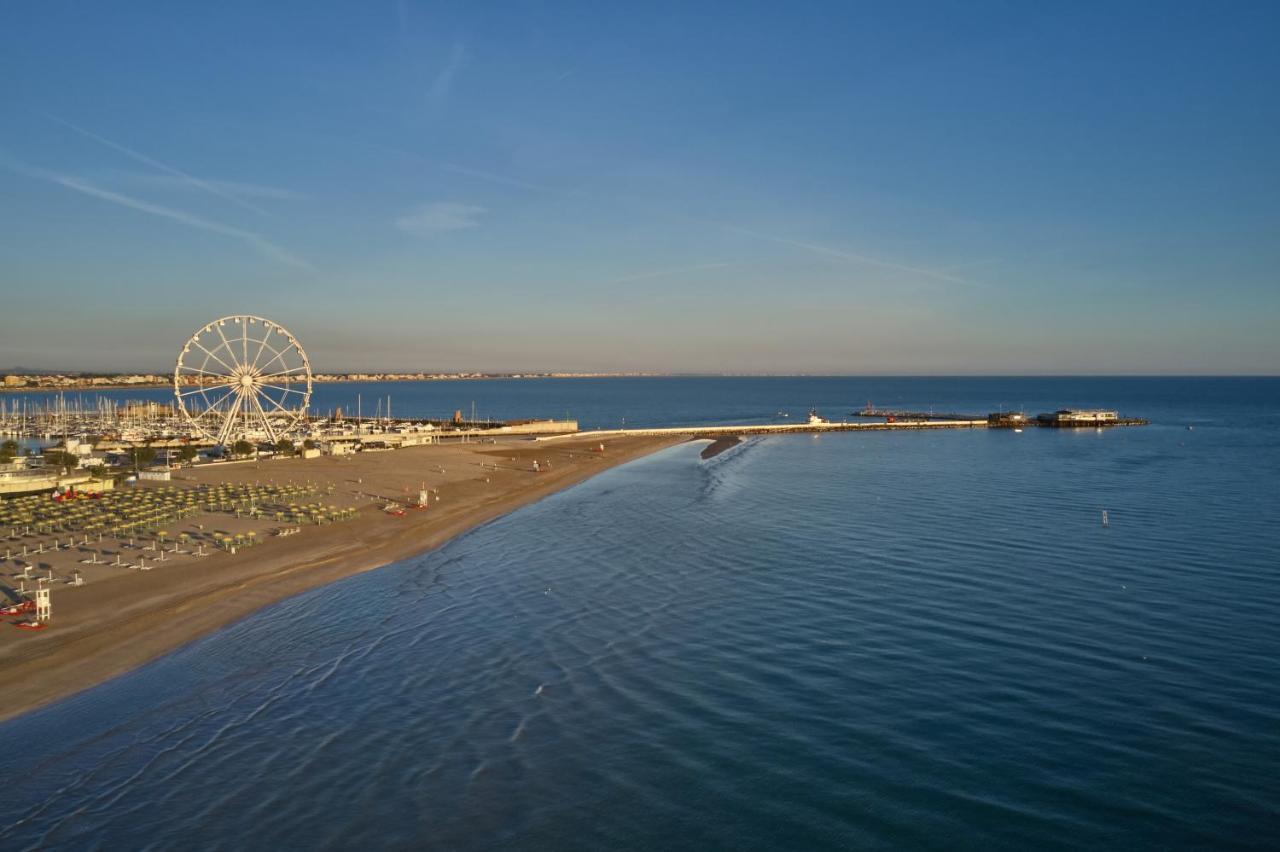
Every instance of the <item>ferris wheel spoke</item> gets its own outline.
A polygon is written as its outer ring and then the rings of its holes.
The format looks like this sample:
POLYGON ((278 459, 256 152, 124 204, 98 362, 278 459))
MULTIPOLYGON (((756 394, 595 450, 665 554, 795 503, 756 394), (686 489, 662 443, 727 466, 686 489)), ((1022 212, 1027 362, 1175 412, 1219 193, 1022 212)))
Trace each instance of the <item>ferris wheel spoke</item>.
POLYGON ((260 394, 260 396, 266 399, 278 410, 291 419, 295 419, 299 416, 297 412, 287 409, 272 397, 266 394, 260 394))
POLYGON ((222 342, 222 347, 215 347, 215 349, 225 347, 229 354, 233 361, 234 359, 234 350, 231 346, 229 340, 223 332, 221 326, 223 321, 214 324, 214 328, 222 342))
POLYGON ((206 375, 222 378, 230 378, 224 373, 210 371, 200 368, 187 365, 180 365, 178 369, 180 373, 188 371, 193 372, 197 372, 206 375))
POLYGON ((287 418, 292 421, 297 421, 303 416, 304 406, 303 402, 296 406, 289 406, 287 399, 278 399, 270 395, 265 393, 261 395, 272 407, 273 413, 278 412, 280 416, 287 418))
MULTIPOLYGON (((209 403, 209 396, 208 391, 204 392, 203 397, 210 408, 220 404, 237 391, 238 384, 230 383, 224 387, 222 395, 218 397, 215 403, 209 403)), ((210 391, 216 392, 219 388, 211 388, 210 391)))
POLYGON ((201 415, 206 414, 211 411, 217 411, 217 407, 224 402, 236 392, 237 385, 228 385, 226 392, 211 404, 207 395, 203 395, 206 405, 205 411, 201 415))
POLYGON ((207 368, 211 366, 211 361, 216 361, 222 368, 222 375, 231 376, 236 372, 235 366, 216 353, 224 350, 228 350, 224 353, 231 362, 235 360, 233 355, 225 344, 210 340, 212 350, 197 342, 200 347, 207 353, 202 368, 207 368))
POLYGON ((265 348, 272 353, 272 357, 259 368, 258 365, 259 358, 255 358, 253 369, 259 372, 266 369, 267 366, 280 359, 281 365, 285 364, 284 358, 288 349, 280 350, 267 343, 265 348))
POLYGON ((222 403, 236 395, 240 392, 240 387, 238 383, 229 383, 226 388, 213 404, 213 406, 221 405, 222 403))
MULTIPOLYGON (((263 365, 262 369, 264 370, 272 364, 279 360, 283 359, 284 355, 293 347, 291 346, 281 350, 277 351, 275 357, 274 357, 263 365)), ((282 360, 281 363, 285 363, 282 360)))
MULTIPOLYGON (((199 368, 192 368, 201 370, 203 372, 208 372, 205 368, 210 367, 213 359, 207 354, 206 354, 199 368)), ((217 375, 226 376, 227 371, 223 371, 217 375)), ((216 364, 212 364, 212 366, 217 366, 216 364)))
POLYGON ((203 394, 209 391, 227 387, 234 387, 235 382, 221 382, 216 384, 198 386, 196 389, 184 392, 179 392, 179 397, 185 397, 199 394, 203 394))
POLYGON ((258 375, 255 378, 260 381, 268 381, 274 379, 283 379, 289 382, 292 374, 300 372, 306 372, 307 366, 297 366, 275 373, 258 375))
MULTIPOLYGON (((223 341, 223 345, 219 347, 214 347, 214 352, 224 348, 227 349, 227 355, 232 361, 236 361, 236 348, 223 332, 223 328, 220 321, 214 323, 214 330, 223 341)), ((229 366, 227 362, 223 361, 223 366, 228 368, 231 372, 236 372, 236 367, 229 366)), ((237 367, 242 365, 236 365, 237 367)))
POLYGON ((275 357, 265 363, 261 368, 264 373, 274 362, 279 361, 283 370, 289 372, 304 370, 310 373, 310 366, 305 353, 295 339, 290 338, 288 345, 277 353, 275 357), (290 353, 294 354, 296 360, 292 367, 285 357, 290 353))
POLYGON ((289 391, 287 389, 272 385, 256 385, 259 394, 274 401, 278 401, 282 404, 287 400, 289 391), (269 391, 277 391, 273 394, 269 391))
POLYGON ((268 340, 270 336, 270 330, 264 327, 264 333, 257 351, 251 364, 251 369, 256 370, 258 362, 262 355, 264 349, 270 348, 273 352, 278 351, 273 348, 268 346, 268 340))
POLYGON ((305 392, 297 389, 272 384, 264 383, 258 383, 257 386, 263 388, 269 388, 282 391, 286 394, 293 393, 305 396, 305 392))
POLYGON ((260 396, 266 399, 276 408, 283 411, 290 411, 286 404, 289 398, 285 394, 273 393, 265 389, 259 388, 258 392, 260 396))
MULTIPOLYGON (((207 348, 197 340, 192 340, 195 345, 207 354, 206 355, 219 363, 228 370, 230 375, 235 372, 235 368, 228 364, 224 361, 212 351, 207 348)), ((219 346, 214 349, 220 349, 223 347, 219 346)), ((207 358, 205 364, 207 366, 207 358)))

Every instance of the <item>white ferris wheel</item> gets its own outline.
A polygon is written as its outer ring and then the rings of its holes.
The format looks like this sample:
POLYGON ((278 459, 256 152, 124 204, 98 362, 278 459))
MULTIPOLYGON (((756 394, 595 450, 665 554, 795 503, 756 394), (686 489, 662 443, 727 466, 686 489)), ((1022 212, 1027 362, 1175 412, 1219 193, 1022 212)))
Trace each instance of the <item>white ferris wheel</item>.
POLYGON ((312 374, 308 357, 296 338, 285 327, 260 317, 243 315, 223 317, 196 331, 179 352, 174 374, 174 392, 178 406, 191 425, 203 436, 223 446, 234 438, 265 438, 275 443, 294 429, 306 413, 312 390, 312 374))

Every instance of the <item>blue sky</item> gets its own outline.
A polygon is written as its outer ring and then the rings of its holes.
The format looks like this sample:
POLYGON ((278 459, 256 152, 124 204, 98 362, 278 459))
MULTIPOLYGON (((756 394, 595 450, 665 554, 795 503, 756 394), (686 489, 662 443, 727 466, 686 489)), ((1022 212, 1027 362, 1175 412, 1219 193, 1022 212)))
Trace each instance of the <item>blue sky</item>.
POLYGON ((163 369, 194 328, 225 313, 260 313, 290 326, 322 369, 636 370, 871 373, 1280 373, 1280 7, 1275 4, 1097 3, 514 4, 344 3, 91 4, 46 2, 8 10, 0 46, 0 367, 163 369))

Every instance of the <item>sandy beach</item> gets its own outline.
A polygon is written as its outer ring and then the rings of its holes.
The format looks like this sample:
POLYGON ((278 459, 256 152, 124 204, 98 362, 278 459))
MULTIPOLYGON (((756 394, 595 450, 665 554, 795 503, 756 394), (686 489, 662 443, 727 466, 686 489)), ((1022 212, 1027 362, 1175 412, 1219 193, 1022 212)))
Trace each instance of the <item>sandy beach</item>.
MULTIPOLYGON (((684 440, 670 437, 606 440, 602 454, 597 441, 571 439, 548 444, 522 440, 424 446, 345 457, 299 458, 185 469, 177 473, 173 485, 195 487, 202 484, 308 482, 325 489, 325 503, 357 509, 353 520, 321 526, 304 526, 293 536, 272 535, 279 524, 222 514, 195 516, 172 528, 175 535, 187 529, 192 536, 256 529, 262 543, 234 554, 213 549, 205 558, 178 553, 147 572, 98 563, 79 567, 87 547, 70 548, 42 556, 39 570, 65 579, 73 567, 88 580, 81 586, 55 580, 52 619, 47 629, 35 633, 11 627, 12 617, 0 622, 0 663, 5 689, 0 692, 0 721, 48 704, 124 673, 283 598, 435 548, 452 537, 602 471, 684 440), (389 501, 412 502, 423 485, 434 495, 429 508, 392 515, 383 510, 389 501)), ((16 560, 8 560, 0 585, 12 600, 20 573, 13 573, 16 560)), ((128 542, 94 543, 103 556, 129 550, 128 542)))

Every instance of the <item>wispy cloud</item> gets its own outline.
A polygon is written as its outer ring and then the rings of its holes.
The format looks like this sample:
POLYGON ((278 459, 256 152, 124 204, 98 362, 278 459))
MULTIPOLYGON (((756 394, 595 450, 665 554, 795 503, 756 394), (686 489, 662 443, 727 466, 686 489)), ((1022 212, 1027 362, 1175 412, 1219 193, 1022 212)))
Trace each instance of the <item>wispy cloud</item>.
POLYGON ((729 262, 710 262, 681 267, 661 269, 631 275, 607 281, 605 285, 613 285, 646 280, 694 272, 728 267, 734 265, 729 262))
MULTIPOLYGON (((956 274, 959 270, 989 264, 997 261, 987 261, 948 268, 933 269, 875 257, 861 253, 831 247, 811 242, 753 230, 728 223, 694 219, 667 211, 658 211, 666 218, 698 222, 703 225, 710 225, 759 240, 784 245, 810 253, 853 263, 878 267, 912 274, 937 281, 959 284, 969 284, 973 282, 956 274)), ((520 179, 448 163, 440 166, 447 171, 494 183, 536 191, 568 196, 569 192, 527 182, 520 179)))
POLYGON ((445 65, 435 77, 429 90, 430 98, 434 101, 441 101, 450 94, 456 77, 466 61, 467 53, 465 46, 460 42, 455 42, 451 50, 445 65))
POLYGON ((478 217, 487 212, 486 208, 475 205, 444 201, 424 204, 396 219, 394 224, 398 229, 412 234, 427 235, 473 227, 479 224, 478 217))
MULTIPOLYGON (((208 186, 234 196, 279 200, 302 200, 309 197, 305 194, 289 189, 240 181, 208 179, 203 182, 208 186)), ((185 178, 172 175, 125 171, 117 171, 111 173, 129 181, 162 188, 180 190, 198 190, 203 189, 185 178)))
POLYGON ((14 171, 28 176, 45 180, 82 194, 198 229, 238 239, 262 254, 286 265, 306 269, 313 269, 308 263, 259 234, 205 219, 183 211, 159 205, 130 196, 104 189, 77 177, 55 173, 18 163, 6 157, 5 165, 14 171))
POLYGON ((910 273, 935 280, 953 283, 968 283, 964 279, 944 271, 905 264, 873 257, 863 254, 829 247, 814 243, 756 231, 723 223, 717 223, 724 229, 758 239, 794 247, 811 253, 856 263, 910 273))
POLYGON ((457 174, 470 177, 489 182, 539 192, 555 192, 553 188, 527 182, 522 180, 449 163, 440 166, 443 170, 457 174))
POLYGON ((104 137, 57 116, 46 113, 47 118, 81 135, 184 182, 193 187, 260 215, 269 216, 266 211, 244 200, 234 193, 218 187, 212 183, 155 159, 147 155, 104 137))

